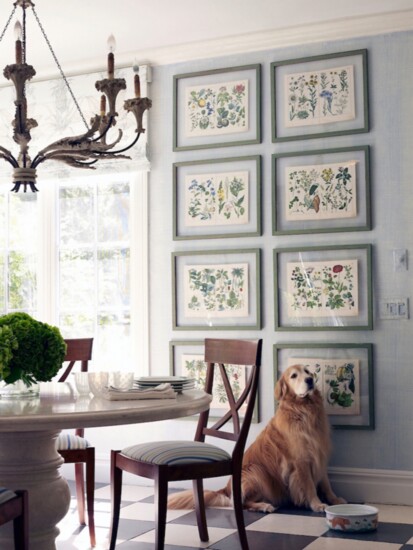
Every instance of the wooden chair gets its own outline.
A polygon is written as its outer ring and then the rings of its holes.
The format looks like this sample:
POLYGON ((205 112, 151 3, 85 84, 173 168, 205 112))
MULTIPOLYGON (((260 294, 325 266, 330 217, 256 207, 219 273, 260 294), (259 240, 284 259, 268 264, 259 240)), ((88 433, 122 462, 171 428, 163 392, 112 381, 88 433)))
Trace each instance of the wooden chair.
POLYGON ((112 512, 110 542, 110 550, 114 550, 117 536, 120 509, 123 471, 155 480, 156 540, 156 550, 163 550, 164 545, 167 509, 168 481, 193 480, 193 487, 198 528, 200 539, 204 542, 209 540, 206 519, 203 489, 203 479, 207 478, 232 475, 233 500, 239 537, 243 550, 248 550, 248 545, 244 521, 241 490, 241 479, 242 459, 253 413, 257 390, 261 357, 262 340, 253 341, 226 339, 205 339, 205 361, 207 365, 205 392, 212 394, 214 379, 214 368, 218 365, 228 400, 228 410, 212 426, 208 427, 209 410, 200 414, 194 442, 172 441, 141 444, 128 447, 120 451, 111 451, 111 472, 112 512), (250 366, 249 374, 245 389, 237 400, 234 398, 226 368, 228 364, 250 366), (205 443, 205 436, 213 437, 234 441, 234 446, 231 454, 218 447, 205 443), (239 408, 246 403, 245 415, 240 419, 239 408), (231 420, 231 425, 221 429, 231 420))
MULTIPOLYGON (((64 432, 59 436, 57 443, 57 450, 66 463, 75 463, 75 479, 78 511, 80 524, 85 526, 85 498, 84 489, 85 488, 83 463, 86 467, 86 493, 87 509, 90 543, 93 548, 96 544, 94 517, 94 497, 95 475, 95 448, 90 446, 84 437, 84 428, 77 428, 74 435, 64 432)), ((81 372, 88 372, 88 362, 92 356, 93 338, 83 338, 81 339, 66 339, 67 349, 65 359, 68 364, 64 372, 59 378, 59 382, 64 382, 72 371, 77 361, 80 362, 81 372)))
POLYGON ((0 488, 0 525, 3 525, 13 520, 14 542, 15 550, 29 550, 29 533, 28 510, 28 495, 27 491, 15 491, 13 492, 4 488, 0 488))

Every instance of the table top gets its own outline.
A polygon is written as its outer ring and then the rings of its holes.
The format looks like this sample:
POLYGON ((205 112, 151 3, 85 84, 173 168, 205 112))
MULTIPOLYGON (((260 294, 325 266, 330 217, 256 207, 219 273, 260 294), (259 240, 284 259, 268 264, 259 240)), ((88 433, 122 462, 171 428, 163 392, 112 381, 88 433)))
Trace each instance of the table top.
POLYGON ((10 399, 0 399, 0 432, 42 431, 42 430, 108 426, 156 421, 189 416, 203 411, 209 408, 212 396, 200 390, 188 390, 176 395, 176 399, 157 399, 113 401, 98 397, 78 395, 70 383, 52 383, 41 383, 40 398, 22 399, 18 400, 10 399))

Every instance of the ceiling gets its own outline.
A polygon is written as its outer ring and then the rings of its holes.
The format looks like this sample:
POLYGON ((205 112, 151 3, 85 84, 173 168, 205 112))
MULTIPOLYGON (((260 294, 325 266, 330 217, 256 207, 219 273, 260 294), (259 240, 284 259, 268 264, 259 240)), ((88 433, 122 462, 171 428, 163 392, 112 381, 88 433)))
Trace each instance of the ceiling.
MULTIPOLYGON (((116 58, 118 63, 156 63, 156 51, 169 51, 169 60, 187 44, 197 45, 196 56, 208 57, 208 53, 200 45, 210 40, 222 41, 232 37, 239 40, 243 36, 259 36, 268 33, 320 24, 327 28, 330 22, 343 20, 368 21, 367 16, 383 15, 406 10, 413 29, 413 0, 315 0, 311 2, 307 0, 210 0, 202 2, 191 0, 68 0, 64 1, 48 0, 35 0, 35 10, 64 69, 69 72, 74 72, 76 68, 104 68, 107 50, 107 38, 112 32, 116 38, 116 58)), ((33 64, 39 73, 55 72, 53 61, 32 14, 29 9, 27 17, 28 63, 33 64)), ((0 56, 9 63, 13 61, 14 17, 0 46, 0 56)), ((13 0, 2 0, 0 12, 0 29, 3 29, 13 6, 13 0)))

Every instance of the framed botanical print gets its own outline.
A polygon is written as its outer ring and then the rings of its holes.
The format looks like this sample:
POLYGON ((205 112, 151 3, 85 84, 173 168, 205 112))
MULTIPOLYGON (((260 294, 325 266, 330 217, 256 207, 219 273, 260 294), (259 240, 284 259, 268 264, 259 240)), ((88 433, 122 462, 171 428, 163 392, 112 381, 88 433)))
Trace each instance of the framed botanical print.
POLYGON ((273 142, 332 136, 365 132, 369 132, 367 58, 367 50, 364 49, 275 62, 271 63, 272 108, 272 138, 273 142))
POLYGON ((372 329, 372 300, 371 245, 357 245, 289 248, 274 250, 275 314, 275 330, 353 330, 372 329))
MULTIPOLYGON (((170 369, 171 375, 184 376, 195 379, 195 386, 201 389, 205 388, 206 364, 204 361, 204 341, 171 341, 169 349, 170 351, 170 369)), ((214 374, 213 397, 210 407, 210 417, 213 418, 222 415, 223 410, 228 408, 227 396, 220 373, 218 368, 215 368, 214 374)), ((249 369, 238 365, 231 365, 226 367, 230 383, 236 399, 240 396, 245 387, 249 373, 249 369)), ((259 422, 259 410, 258 395, 257 395, 252 422, 259 422)), ((247 405, 245 403, 239 411, 241 417, 242 417, 247 405)))
POLYGON ((296 364, 304 365, 314 376, 316 386, 319 390, 323 399, 324 407, 332 425, 336 428, 345 429, 375 429, 374 413, 373 353, 372 344, 355 344, 351 343, 339 344, 288 343, 274 345, 274 355, 275 375, 276 379, 290 366, 296 364))
POLYGON ((272 158, 273 208, 273 235, 371 230, 370 172, 369 167, 369 146, 343 148, 274 154, 272 158))
POLYGON ((260 300, 260 249, 240 249, 236 250, 186 251, 172 253, 173 295, 173 328, 179 330, 228 330, 236 328, 238 330, 259 329, 261 325, 260 300))
POLYGON ((260 156, 239 157, 174 163, 173 168, 173 195, 174 213, 173 230, 174 240, 240 237, 257 236, 261 234, 261 167, 260 156))
POLYGON ((199 149, 260 143, 261 139, 260 118, 260 80, 261 66, 257 64, 228 68, 211 70, 175 75, 173 80, 174 84, 173 95, 174 108, 173 127, 173 151, 199 149))

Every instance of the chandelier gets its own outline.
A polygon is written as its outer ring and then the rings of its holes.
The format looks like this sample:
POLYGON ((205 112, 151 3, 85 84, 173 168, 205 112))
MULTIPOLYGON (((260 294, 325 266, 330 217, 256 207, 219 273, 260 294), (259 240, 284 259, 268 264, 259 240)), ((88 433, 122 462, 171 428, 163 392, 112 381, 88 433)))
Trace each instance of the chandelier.
POLYGON ((13 10, 0 36, 1 41, 18 7, 22 8, 22 24, 18 20, 15 25, 16 40, 15 45, 16 62, 5 67, 3 75, 14 84, 16 93, 15 108, 15 117, 12 123, 14 140, 20 148, 17 158, 7 149, 0 145, 0 158, 11 164, 13 168, 13 191, 18 192, 22 186, 25 193, 28 187, 34 192, 38 191, 36 184, 37 167, 48 160, 59 161, 78 168, 94 169, 97 162, 102 159, 126 159, 131 158, 123 154, 136 144, 141 134, 145 132, 142 123, 143 113, 153 105, 150 99, 140 97, 140 82, 138 73, 134 75, 134 89, 135 97, 125 100, 124 109, 135 116, 136 124, 136 135, 130 144, 124 146, 120 145, 123 135, 122 129, 118 129, 117 138, 108 143, 108 131, 116 125, 116 99, 120 91, 126 89, 125 78, 115 78, 113 49, 116 42, 111 34, 108 41, 109 50, 107 63, 108 77, 94 83, 96 88, 101 93, 100 106, 100 114, 94 115, 88 125, 39 19, 32 0, 16 0, 13 5, 13 10), (42 149, 31 159, 29 153, 30 131, 37 126, 36 120, 27 116, 26 84, 36 73, 33 67, 26 63, 26 12, 31 9, 63 79, 86 128, 86 132, 80 135, 61 138, 42 149), (115 150, 118 143, 120 148, 115 150))

